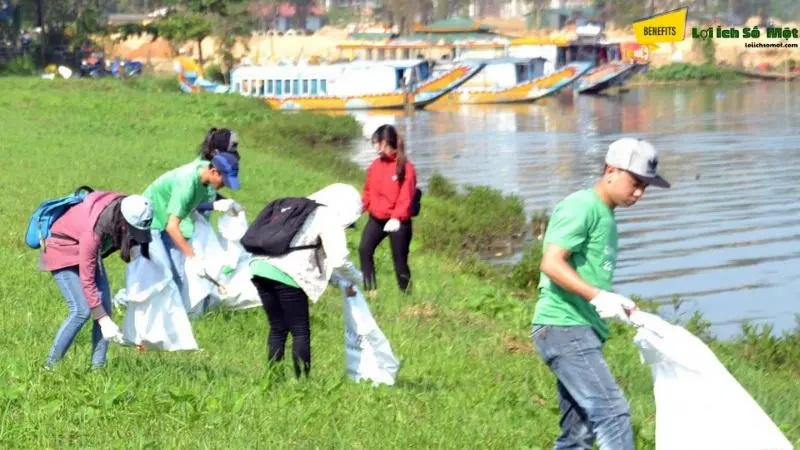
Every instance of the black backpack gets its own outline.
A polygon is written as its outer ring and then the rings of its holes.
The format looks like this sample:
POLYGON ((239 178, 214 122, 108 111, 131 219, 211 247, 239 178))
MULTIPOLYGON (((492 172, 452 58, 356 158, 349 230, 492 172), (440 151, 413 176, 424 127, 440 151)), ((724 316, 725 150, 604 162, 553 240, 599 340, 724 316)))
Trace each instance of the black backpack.
POLYGON ((281 198, 271 202, 262 210, 243 236, 240 242, 247 251, 258 256, 280 256, 296 250, 320 248, 321 243, 318 239, 317 244, 291 247, 292 240, 302 227, 308 217, 318 207, 323 205, 306 198, 281 198))

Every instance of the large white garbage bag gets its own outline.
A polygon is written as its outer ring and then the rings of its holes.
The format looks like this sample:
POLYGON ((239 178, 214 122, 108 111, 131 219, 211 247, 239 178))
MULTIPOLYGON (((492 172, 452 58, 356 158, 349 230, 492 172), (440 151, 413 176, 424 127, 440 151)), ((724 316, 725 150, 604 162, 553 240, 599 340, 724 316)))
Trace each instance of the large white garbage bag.
POLYGON ((709 348, 699 339, 680 326, 670 324, 657 316, 639 311, 631 313, 631 319, 639 328, 633 342, 639 347, 642 361, 651 367, 654 384, 656 408, 656 450, 768 450, 791 450, 792 446, 774 423, 720 362, 709 348))
POLYGON ((349 377, 355 381, 366 380, 372 380, 374 385, 383 384, 394 385, 400 364, 394 355, 387 339, 376 323, 362 294, 355 286, 356 296, 348 297, 342 289, 344 302, 345 346, 347 373, 349 377))
POLYGON ((245 234, 248 228, 248 224, 246 220, 246 216, 244 212, 239 212, 236 214, 224 214, 218 221, 218 228, 223 239, 230 241, 239 241, 245 234))
POLYGON ((220 299, 223 305, 232 309, 245 309, 262 306, 256 287, 251 281, 252 275, 248 267, 253 255, 246 251, 239 241, 248 229, 248 225, 244 211, 234 215, 224 215, 219 219, 218 226, 220 232, 222 245, 229 261, 233 264, 234 270, 230 275, 227 295, 220 299))
POLYGON ((154 257, 152 261, 138 255, 126 268, 126 288, 120 291, 115 299, 116 302, 127 305, 127 311, 121 330, 123 334, 123 341, 129 344, 139 345, 149 350, 174 351, 185 350, 198 350, 197 344, 179 292, 172 278, 171 272, 165 269, 154 257))
POLYGON ((139 256, 138 252, 132 252, 133 260, 126 266, 125 273, 126 287, 120 290, 113 299, 114 303, 126 308, 130 302, 140 303, 145 302, 154 295, 165 289, 172 279, 165 274, 164 270, 158 263, 139 256))
MULTIPOLYGON (((215 231, 207 219, 203 216, 194 212, 193 216, 194 222, 194 230, 191 241, 191 246, 197 257, 203 260, 207 275, 222 284, 222 276, 225 268, 232 266, 215 231)), ((202 302, 217 290, 213 282, 203 277, 187 263, 185 267, 187 282, 187 290, 189 303, 186 308, 193 311, 202 302)))
POLYGON ((221 304, 232 309, 244 309, 261 306, 257 291, 251 280, 249 262, 252 256, 238 242, 248 227, 244 213, 240 213, 235 216, 225 214, 218 220, 219 236, 214 230, 208 220, 198 215, 195 221, 192 242, 193 251, 206 262, 208 274, 224 289, 224 293, 211 281, 192 271, 190 266, 186 266, 188 290, 191 308, 195 309, 204 299, 209 298, 206 307, 213 307, 221 304))

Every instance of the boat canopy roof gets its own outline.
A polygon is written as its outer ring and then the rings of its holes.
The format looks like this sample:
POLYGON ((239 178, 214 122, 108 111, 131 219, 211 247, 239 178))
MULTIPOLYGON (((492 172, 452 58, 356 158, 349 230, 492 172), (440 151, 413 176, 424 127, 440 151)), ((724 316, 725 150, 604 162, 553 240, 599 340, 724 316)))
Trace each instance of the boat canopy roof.
POLYGON ((430 78, 431 72, 427 61, 422 59, 408 59, 406 60, 362 61, 317 65, 268 65, 260 66, 250 65, 236 67, 231 73, 231 84, 248 93, 252 90, 251 85, 259 81, 258 89, 265 84, 265 93, 270 94, 273 87, 275 95, 337 95, 348 96, 369 95, 400 92, 404 76, 416 75, 416 81, 423 81, 430 78), (320 86, 318 91, 314 86, 320 86), (274 84, 279 83, 280 87, 274 84))
POLYGON ((232 71, 232 78, 246 79, 267 78, 316 78, 331 77, 350 70, 372 70, 391 69, 392 71, 414 67, 427 63, 422 59, 406 59, 402 60, 367 61, 361 60, 332 64, 310 65, 245 65, 236 67, 232 71))
POLYGON ((458 64, 466 64, 471 65, 484 64, 487 66, 505 64, 529 64, 538 61, 545 61, 548 59, 538 56, 536 57, 509 57, 487 58, 486 59, 473 57, 458 60, 458 64))

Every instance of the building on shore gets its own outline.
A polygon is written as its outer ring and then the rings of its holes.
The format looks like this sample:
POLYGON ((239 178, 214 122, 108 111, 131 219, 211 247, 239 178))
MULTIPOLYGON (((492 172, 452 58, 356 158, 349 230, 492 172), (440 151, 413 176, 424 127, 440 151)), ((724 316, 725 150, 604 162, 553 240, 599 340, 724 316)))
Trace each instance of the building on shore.
POLYGON ((392 59, 424 58, 431 59, 450 59, 454 56, 456 47, 460 45, 470 44, 479 45, 500 45, 510 41, 512 37, 493 32, 494 28, 475 20, 466 18, 453 18, 425 25, 417 24, 412 27, 412 32, 407 34, 388 33, 354 33, 351 37, 351 42, 340 44, 337 48, 351 59, 381 60, 392 59))
POLYGON ((325 9, 317 5, 315 2, 311 1, 306 6, 298 6, 290 2, 274 3, 260 3, 251 4, 248 9, 252 15, 256 16, 259 20, 258 30, 264 32, 269 30, 273 30, 280 33, 285 33, 290 30, 294 30, 304 33, 312 33, 321 29, 325 22, 327 15, 325 9))

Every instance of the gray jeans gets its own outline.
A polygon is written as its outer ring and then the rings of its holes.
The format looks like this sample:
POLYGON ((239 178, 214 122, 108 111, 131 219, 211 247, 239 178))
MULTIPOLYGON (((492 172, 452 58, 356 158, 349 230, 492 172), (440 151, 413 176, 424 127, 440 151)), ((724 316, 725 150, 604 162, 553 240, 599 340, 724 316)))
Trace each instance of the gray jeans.
POLYGON ((556 376, 561 417, 560 424, 562 432, 555 445, 555 449, 592 449, 595 441, 601 450, 633 450, 634 446, 629 406, 624 394, 617 384, 604 359, 600 340, 589 326, 549 326, 533 325, 532 339, 542 357, 556 376))

